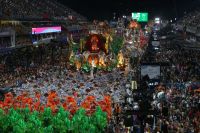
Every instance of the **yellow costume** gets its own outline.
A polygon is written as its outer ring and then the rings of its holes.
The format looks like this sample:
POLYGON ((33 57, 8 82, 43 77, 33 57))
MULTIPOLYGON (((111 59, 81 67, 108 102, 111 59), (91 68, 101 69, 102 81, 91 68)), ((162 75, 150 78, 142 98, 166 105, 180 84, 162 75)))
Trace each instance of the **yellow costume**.
POLYGON ((102 55, 99 60, 99 66, 101 67, 105 67, 106 65, 104 61, 104 57, 102 55))
POLYGON ((83 50, 85 44, 85 41, 82 37, 80 40, 80 51, 82 54, 83 50))
POLYGON ((120 51, 118 54, 118 62, 117 67, 123 67, 124 65, 124 60, 123 53, 120 51))
POLYGON ((105 46, 106 54, 110 53, 109 52, 109 44, 112 40, 112 37, 107 33, 105 33, 106 41, 105 46))

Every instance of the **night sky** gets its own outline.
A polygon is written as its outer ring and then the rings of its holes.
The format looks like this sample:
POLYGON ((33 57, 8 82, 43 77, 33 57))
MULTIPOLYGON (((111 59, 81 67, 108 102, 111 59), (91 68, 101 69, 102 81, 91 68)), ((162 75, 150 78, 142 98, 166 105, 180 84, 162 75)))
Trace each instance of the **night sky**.
POLYGON ((56 0, 58 1, 73 9, 77 12, 88 18, 90 20, 96 19, 101 20, 111 20, 113 17, 113 13, 115 12, 117 17, 119 16, 126 15, 130 15, 132 11, 133 12, 149 12, 150 18, 153 17, 158 16, 164 18, 169 19, 177 17, 181 17, 184 13, 186 11, 190 11, 195 9, 193 8, 200 8, 200 0, 56 0))

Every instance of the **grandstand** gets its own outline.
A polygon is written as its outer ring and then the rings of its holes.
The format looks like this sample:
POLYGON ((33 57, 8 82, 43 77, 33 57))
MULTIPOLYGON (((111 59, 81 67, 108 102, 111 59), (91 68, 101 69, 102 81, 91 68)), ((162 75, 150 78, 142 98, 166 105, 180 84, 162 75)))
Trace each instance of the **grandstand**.
POLYGON ((63 5, 56 1, 50 0, 45 1, 35 0, 0 0, 0 36, 1 40, 0 49, 9 47, 29 45, 32 44, 33 38, 38 40, 42 39, 46 39, 46 37, 50 37, 51 38, 56 36, 57 37, 59 35, 51 34, 47 34, 37 35, 35 36, 31 35, 31 29, 35 27, 45 27, 62 26, 62 36, 66 36, 67 32, 71 31, 81 30, 82 27, 87 23, 87 19, 64 5, 63 5))
POLYGON ((198 9, 194 11, 187 14, 181 19, 178 21, 177 26, 178 30, 183 31, 189 36, 190 40, 194 41, 198 43, 199 42, 200 44, 200 10, 198 9))
POLYGON ((67 20, 71 20, 72 18, 78 21, 87 21, 87 19, 74 11, 71 9, 55 1, 51 0, 42 1, 38 0, 0 0, 0 9, 1 13, 0 14, 2 18, 15 19, 46 19, 55 20, 60 19, 67 20))
POLYGON ((194 11, 185 15, 181 20, 180 18, 179 24, 190 26, 200 26, 200 10, 198 9, 194 11))

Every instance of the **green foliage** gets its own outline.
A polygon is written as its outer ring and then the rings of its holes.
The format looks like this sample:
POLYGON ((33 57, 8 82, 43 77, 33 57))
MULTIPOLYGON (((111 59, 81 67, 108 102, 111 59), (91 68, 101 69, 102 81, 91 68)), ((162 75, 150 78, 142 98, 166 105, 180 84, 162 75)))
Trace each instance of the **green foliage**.
POLYGON ((43 129, 42 127, 42 123, 40 119, 39 118, 39 112, 35 111, 32 113, 33 114, 29 116, 27 125, 28 131, 26 132, 33 132, 36 133, 34 132, 42 133, 43 129))
POLYGON ((74 53, 77 53, 80 47, 81 46, 77 43, 73 44, 72 45, 72 49, 74 53))
POLYGON ((102 133, 104 132, 107 125, 107 118, 106 113, 103 112, 100 107, 98 107, 96 112, 91 116, 87 116, 85 110, 81 108, 75 114, 72 119, 69 118, 70 114, 69 112, 64 110, 65 109, 61 107, 56 114, 53 114, 50 108, 45 108, 44 112, 42 113, 35 111, 31 112, 28 108, 17 110, 11 109, 6 113, 2 110, 0 108, 0 132, 24 133, 69 133, 67 132, 74 133, 102 133))
POLYGON ((113 69, 117 67, 117 65, 118 61, 116 59, 115 61, 111 63, 111 65, 107 67, 107 71, 111 72, 113 69))
POLYGON ((111 50, 116 56, 118 54, 121 49, 122 49, 124 40, 123 37, 114 36, 113 39, 112 43, 111 44, 111 49, 113 50, 111 50))
POLYGON ((74 65, 75 61, 75 58, 73 57, 72 56, 69 60, 70 64, 73 65, 74 65))
POLYGON ((111 66, 108 66, 107 69, 107 71, 111 72, 113 69, 111 66))
POLYGON ((87 133, 90 127, 89 128, 90 122, 89 124, 90 120, 89 122, 89 117, 86 116, 86 113, 84 109, 79 109, 74 116, 72 120, 73 124, 74 123, 73 127, 74 127, 75 132, 77 132, 77 133, 81 131, 83 133, 87 133))
POLYGON ((95 133, 100 133, 104 132, 105 129, 107 125, 107 117, 105 116, 107 116, 105 112, 102 111, 100 107, 97 107, 97 111, 93 114, 91 119, 93 120, 91 120, 95 128, 96 128, 95 133))
POLYGON ((54 116, 52 120, 52 125, 55 133, 56 132, 65 133, 66 131, 69 127, 69 125, 67 128, 66 124, 65 119, 69 117, 69 112, 63 110, 65 109, 61 108, 60 108, 58 113, 54 116))
POLYGON ((89 73, 91 69, 91 65, 88 63, 86 63, 82 65, 82 70, 87 73, 89 73))

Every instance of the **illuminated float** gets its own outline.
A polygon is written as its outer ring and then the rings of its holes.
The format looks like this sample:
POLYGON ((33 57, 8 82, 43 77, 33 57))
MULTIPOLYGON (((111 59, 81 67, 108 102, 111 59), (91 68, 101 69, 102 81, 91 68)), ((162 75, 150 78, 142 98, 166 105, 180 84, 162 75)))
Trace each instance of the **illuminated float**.
POLYGON ((120 67, 118 68, 123 67, 124 67, 124 57, 122 52, 121 50, 118 54, 117 58, 118 60, 117 67, 120 67))
POLYGON ((97 67, 99 64, 100 59, 101 59, 101 63, 104 62, 105 58, 102 54, 99 53, 106 53, 106 49, 105 44, 106 40, 102 35, 96 34, 91 34, 87 39, 87 40, 85 44, 84 53, 83 51, 84 59, 84 60, 90 64, 91 66, 93 62, 93 67, 97 67))
MULTIPOLYGON (((76 70, 78 71, 82 70, 88 73, 90 72, 91 73, 91 77, 93 77, 93 72, 97 70, 110 71, 111 71, 115 68, 119 68, 124 67, 125 64, 123 55, 122 50, 120 53, 119 51, 122 47, 123 40, 122 42, 121 40, 120 45, 112 46, 110 45, 114 45, 113 42, 113 38, 109 30, 103 30, 101 29, 100 31, 96 30, 92 30, 88 36, 80 39, 80 43, 79 44, 73 43, 73 41, 69 42, 72 46, 72 50, 69 58, 71 66, 75 66, 76 70)), ((70 39, 73 40, 73 38, 70 39)))

